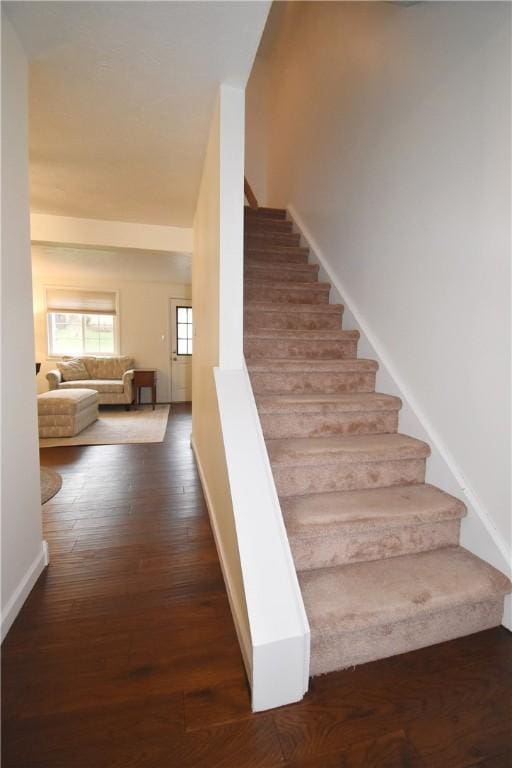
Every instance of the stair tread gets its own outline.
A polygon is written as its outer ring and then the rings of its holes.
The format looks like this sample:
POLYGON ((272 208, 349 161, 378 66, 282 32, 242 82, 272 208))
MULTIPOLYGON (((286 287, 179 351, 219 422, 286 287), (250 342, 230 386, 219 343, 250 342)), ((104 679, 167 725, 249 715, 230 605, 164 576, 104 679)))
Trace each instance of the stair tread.
POLYGON ((268 217, 274 216, 279 219, 284 219, 287 213, 286 209, 274 208, 264 206, 256 208, 252 208, 249 206, 244 206, 244 212, 246 216, 258 218, 259 216, 263 218, 268 217))
POLYGON ((245 310, 265 312, 286 313, 294 313, 298 314, 307 313, 339 314, 343 311, 343 304, 302 304, 298 303, 294 304, 282 304, 275 302, 250 301, 245 304, 245 310))
POLYGON ((296 273, 317 274, 320 266, 306 263, 293 263, 277 262, 271 263, 250 257, 245 259, 245 267, 253 270, 255 269, 267 272, 270 276, 274 273, 290 272, 296 274, 296 273))
POLYGON ((432 523, 461 518, 466 514, 466 507, 460 500, 429 484, 410 485, 285 497, 281 501, 281 506, 288 533, 294 536, 312 537, 329 536, 342 528, 353 533, 371 528, 390 527, 414 524, 432 523))
POLYGON ((270 230, 260 229, 256 228, 252 228, 249 230, 245 230, 244 234, 248 235, 250 237, 272 237, 276 235, 284 235, 288 237, 292 237, 294 240, 299 241, 300 237, 299 233, 292 231, 278 232, 270 230))
POLYGON ((313 637, 328 640, 342 634, 364 630, 377 626, 389 626, 397 622, 453 608, 499 598, 511 591, 511 585, 506 576, 461 547, 446 547, 437 550, 385 559, 300 572, 298 576, 313 637))
POLYGON ((330 360, 295 359, 291 360, 286 358, 267 358, 263 361, 248 361, 247 365, 249 372, 265 372, 288 373, 312 372, 317 373, 334 372, 338 373, 355 371, 356 372, 373 372, 378 370, 378 364, 376 361, 363 358, 339 359, 330 360))
POLYGON ((285 225, 291 228, 293 227, 293 223, 291 219, 284 218, 280 217, 273 217, 268 215, 260 216, 253 215, 246 217, 245 222, 246 224, 255 225, 271 223, 277 223, 281 225, 285 225))
POLYGON ((335 410, 347 412, 395 410, 400 409, 402 404, 400 398, 382 393, 347 393, 333 394, 303 393, 282 394, 262 395, 257 397, 257 405, 260 413, 309 413, 335 410))
POLYGON ((268 439, 266 442, 270 460, 273 465, 290 466, 335 463, 355 463, 381 461, 396 461, 404 459, 421 459, 430 455, 430 447, 423 441, 399 433, 397 434, 372 434, 368 435, 295 438, 268 439))
POLYGON ((244 243, 247 244, 262 243, 292 245, 298 246, 300 243, 300 237, 297 233, 291 232, 274 232, 262 229, 260 230, 255 229, 244 232, 244 243))
POLYGON ((263 254, 267 255, 276 252, 294 255, 300 254, 305 256, 309 255, 309 248, 298 245, 266 244, 265 247, 247 245, 246 243, 244 250, 244 254, 247 258, 256 254, 263 254))
POLYGON ((293 233, 292 223, 287 220, 265 217, 260 219, 254 218, 246 219, 244 223, 244 232, 248 234, 264 232, 279 234, 286 233, 293 233))
POLYGON ((292 339, 297 339, 309 341, 314 340, 318 340, 359 339, 359 331, 355 330, 329 329, 265 329, 264 328, 257 330, 248 330, 244 331, 244 338, 292 339))
MULTIPOLYGON (((330 284, 322 282, 313 282, 309 283, 289 281, 276 281, 272 283, 272 288, 281 288, 289 290, 325 291, 330 289, 330 284)), ((269 289, 268 281, 262 281, 254 278, 246 277, 244 280, 245 284, 256 285, 260 286, 267 290, 269 289)))
POLYGON ((283 282, 299 282, 311 285, 315 283, 318 279, 318 269, 315 265, 301 264, 293 264, 279 262, 273 263, 268 263, 262 262, 256 263, 245 260, 244 279, 254 279, 268 283, 283 282))

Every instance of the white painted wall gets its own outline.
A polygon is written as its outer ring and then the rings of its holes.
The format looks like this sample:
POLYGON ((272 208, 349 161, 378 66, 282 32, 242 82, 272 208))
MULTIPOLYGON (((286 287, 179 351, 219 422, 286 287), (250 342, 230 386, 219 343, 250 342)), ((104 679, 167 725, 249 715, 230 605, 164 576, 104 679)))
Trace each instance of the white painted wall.
POLYGON ((246 93, 245 105, 247 118, 245 132, 245 175, 249 183, 259 205, 265 205, 267 199, 268 147, 269 115, 268 83, 270 75, 264 52, 261 45, 246 93))
MULTIPOLYGON (((256 64, 248 86, 248 105, 266 100, 269 124, 262 162, 266 164, 267 189, 263 204, 290 206, 352 311, 343 323, 357 322, 372 342, 361 352, 379 356, 387 370, 378 378, 378 387, 399 387, 421 422, 406 407, 401 428, 428 438, 434 449, 427 478, 464 498, 471 511, 463 526, 462 543, 506 570, 511 535, 510 460, 510 4, 492 2, 424 3, 407 7, 389 3, 363 3, 280 3, 272 9, 265 35, 273 35, 273 54, 256 64)), ((249 125, 259 121, 255 112, 247 115, 249 125)))
MULTIPOLYGON (((192 359, 192 441, 201 476, 226 585, 245 663, 250 678, 252 666, 250 632, 237 540, 214 377, 214 370, 220 363, 220 352, 221 300, 221 254, 220 250, 221 234, 221 139, 220 135, 221 107, 220 95, 212 119, 194 223, 194 248, 192 262, 192 300, 194 311, 194 353, 192 359)), ((241 336, 241 325, 237 330, 241 336)))
POLYGON ((235 623, 252 691, 253 710, 266 709, 299 700, 307 689, 309 665, 309 630, 249 379, 243 357, 243 187, 244 93, 243 89, 221 86, 218 103, 213 119, 194 225, 193 294, 195 317, 193 368, 193 443, 235 623))
POLYGON ((27 62, 10 23, 2 16, 2 282, 1 288, 2 348, 1 402, 2 408, 1 430, 2 478, 2 573, 1 598, 2 640, 45 564, 45 550, 42 537, 36 403, 35 367, 29 228, 27 110, 27 62))
POLYGON ((219 364, 221 368, 229 369, 234 368, 241 369, 244 360, 243 353, 243 255, 244 145, 245 119, 244 90, 223 85, 220 89, 219 104, 219 125, 220 185, 219 214, 220 220, 219 245, 219 364))
MULTIPOLYGON (((132 355, 137 367, 147 366, 158 369, 157 388, 157 400, 164 403, 170 401, 169 332, 169 298, 190 298, 190 257, 156 252, 146 253, 141 251, 95 250, 83 248, 66 248, 32 245, 35 339, 37 360, 43 362, 37 380, 38 392, 49 389, 45 373, 55 367, 55 359, 48 359, 45 301, 45 286, 83 287, 118 291, 119 301, 119 319, 120 353, 132 355)), ((143 400, 149 401, 150 391, 145 388, 142 392, 143 400)))

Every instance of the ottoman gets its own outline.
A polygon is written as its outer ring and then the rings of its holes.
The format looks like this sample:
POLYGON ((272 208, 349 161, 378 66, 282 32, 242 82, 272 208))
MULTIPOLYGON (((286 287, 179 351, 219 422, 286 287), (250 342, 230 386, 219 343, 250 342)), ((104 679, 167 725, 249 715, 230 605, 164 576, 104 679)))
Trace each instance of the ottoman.
POLYGON ((38 416, 39 434, 40 438, 71 437, 80 432, 98 418, 98 407, 99 395, 95 390, 82 388, 62 390, 54 390, 38 395, 38 416))

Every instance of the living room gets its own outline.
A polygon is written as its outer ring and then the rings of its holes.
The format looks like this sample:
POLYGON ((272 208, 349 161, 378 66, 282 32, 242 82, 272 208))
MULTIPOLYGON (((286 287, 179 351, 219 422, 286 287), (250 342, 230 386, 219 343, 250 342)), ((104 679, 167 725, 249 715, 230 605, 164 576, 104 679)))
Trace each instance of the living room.
MULTIPOLYGON (((187 255, 129 250, 98 250, 73 247, 33 244, 32 255, 36 360, 42 364, 38 378, 38 393, 47 390, 46 373, 55 366, 55 357, 64 354, 71 355, 75 352, 95 354, 127 354, 134 358, 137 367, 152 367, 157 369, 157 402, 171 402, 169 361, 170 299, 190 299, 190 259, 187 255), (83 349, 77 346, 70 348, 63 346, 54 354, 48 346, 47 300, 49 288, 70 288, 85 292, 103 292, 114 296, 115 318, 103 348, 95 347, 83 349)), ((150 394, 144 391, 143 395, 147 401, 150 394)))
MULTIPOLYGON (((32 265, 35 349, 38 372, 37 383, 41 447, 59 444, 92 444, 154 439, 164 434, 170 402, 186 402, 191 400, 191 340, 177 337, 192 335, 192 326, 178 321, 190 314, 190 253, 163 250, 79 245, 80 233, 72 233, 73 245, 57 242, 60 216, 32 216, 32 265), (70 390, 97 390, 100 409, 91 411, 91 420, 77 417, 63 427, 63 413, 56 418, 55 398, 68 398, 70 390), (49 218, 52 243, 35 237, 48 237, 49 218), (157 419, 160 429, 155 433, 150 427, 157 419), (119 404, 132 414, 119 414, 119 404), (154 413, 148 414, 145 404, 152 404, 154 413), (41 218, 45 219, 46 231, 41 231, 41 218), (136 412, 131 408, 136 400, 140 404, 136 412), (56 390, 48 399, 48 390, 56 390), (85 367, 75 368, 80 361, 85 367)), ((81 229, 87 226, 87 220, 81 220, 81 229)), ((112 230, 112 222, 105 225, 112 230)))

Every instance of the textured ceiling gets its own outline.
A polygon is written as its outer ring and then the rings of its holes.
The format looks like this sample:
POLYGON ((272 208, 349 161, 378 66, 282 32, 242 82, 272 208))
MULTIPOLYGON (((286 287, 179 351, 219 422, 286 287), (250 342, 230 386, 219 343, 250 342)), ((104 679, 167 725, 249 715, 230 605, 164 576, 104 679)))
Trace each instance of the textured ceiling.
POLYGON ((3 3, 30 59, 30 142, 31 210, 59 215, 184 226, 192 224, 208 130, 219 83, 245 86, 269 8, 268 2, 213 2, 21 2, 3 3))

